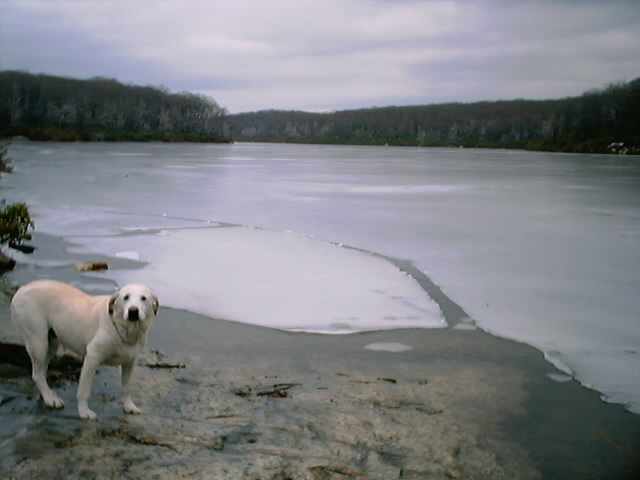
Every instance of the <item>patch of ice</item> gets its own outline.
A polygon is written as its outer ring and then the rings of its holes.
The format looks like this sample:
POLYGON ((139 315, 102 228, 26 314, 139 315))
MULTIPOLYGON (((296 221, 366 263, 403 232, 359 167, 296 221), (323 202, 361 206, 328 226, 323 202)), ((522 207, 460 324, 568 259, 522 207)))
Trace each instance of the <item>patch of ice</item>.
POLYGON ((575 373, 575 378, 583 385, 588 388, 595 388, 604 394, 603 399, 609 402, 621 404, 634 413, 640 414, 640 359, 638 355, 625 353, 627 349, 623 348, 603 348, 599 350, 583 350, 571 352, 571 365, 575 373))
POLYGON ((132 235, 92 239, 92 246, 111 256, 116 252, 144 250, 149 265, 143 269, 110 271, 103 273, 122 284, 133 282, 147 284, 161 299, 162 304, 193 311, 210 316, 287 330, 318 332, 347 333, 368 330, 403 328, 445 327, 446 323, 437 305, 416 282, 387 261, 372 255, 295 235, 238 227, 207 230, 175 230, 169 235, 132 235))
POLYGON ((574 378, 570 376, 553 372, 550 372, 546 374, 550 379, 556 382, 560 383, 564 383, 572 380, 574 378))
POLYGON ((401 352, 408 351, 414 348, 406 344, 391 342, 385 343, 372 343, 365 346, 364 348, 369 350, 376 351, 401 352))

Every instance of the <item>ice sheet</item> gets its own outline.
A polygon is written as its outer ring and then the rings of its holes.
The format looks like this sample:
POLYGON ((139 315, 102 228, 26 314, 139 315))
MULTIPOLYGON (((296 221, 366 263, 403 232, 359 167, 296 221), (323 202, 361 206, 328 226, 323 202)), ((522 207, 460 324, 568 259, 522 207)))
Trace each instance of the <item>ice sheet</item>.
POLYGON ((104 272, 120 284, 135 282, 144 283, 152 288, 163 304, 225 319, 289 330, 328 333, 347 333, 365 330, 418 327, 446 327, 440 309, 417 283, 390 263, 375 256, 289 233, 282 233, 242 227, 174 230, 160 234, 125 235, 90 239, 91 249, 109 255, 120 255, 124 252, 136 252, 141 260, 150 264, 142 269, 104 272))

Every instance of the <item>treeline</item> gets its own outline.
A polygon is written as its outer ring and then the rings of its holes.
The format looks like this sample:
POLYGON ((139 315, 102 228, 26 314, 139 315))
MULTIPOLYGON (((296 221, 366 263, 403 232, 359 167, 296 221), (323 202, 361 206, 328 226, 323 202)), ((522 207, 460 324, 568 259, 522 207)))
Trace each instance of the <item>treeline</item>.
POLYGON ((471 103, 467 104, 457 103, 420 106, 392 107, 339 111, 332 113, 311 113, 296 111, 264 111, 231 115, 232 137, 237 140, 307 143, 426 146, 450 146, 512 148, 574 152, 595 152, 640 153, 640 78, 630 82, 612 85, 602 90, 588 92, 580 96, 554 100, 519 100, 471 103))
POLYGON ((46 75, 36 75, 24 72, 6 71, 0 73, 0 138, 23 136, 33 140, 72 140, 141 141, 148 140, 222 142, 230 141, 227 111, 209 97, 187 93, 171 93, 163 87, 125 85, 113 79, 101 78, 82 80, 46 75))

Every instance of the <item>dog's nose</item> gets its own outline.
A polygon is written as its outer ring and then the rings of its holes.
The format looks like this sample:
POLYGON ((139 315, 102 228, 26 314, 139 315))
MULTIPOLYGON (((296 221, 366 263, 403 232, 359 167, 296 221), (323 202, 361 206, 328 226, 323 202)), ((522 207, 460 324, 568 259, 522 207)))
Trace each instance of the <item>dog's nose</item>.
POLYGON ((140 317, 139 316, 139 311, 138 307, 130 307, 128 310, 128 320, 131 321, 138 321, 140 317))

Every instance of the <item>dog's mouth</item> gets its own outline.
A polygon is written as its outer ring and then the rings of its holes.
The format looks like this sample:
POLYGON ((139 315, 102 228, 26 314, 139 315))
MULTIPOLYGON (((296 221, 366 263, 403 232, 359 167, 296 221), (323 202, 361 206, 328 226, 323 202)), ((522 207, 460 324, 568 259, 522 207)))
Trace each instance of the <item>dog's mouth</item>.
POLYGON ((130 307, 127 313, 127 318, 129 321, 136 322, 140 320, 140 313, 138 308, 136 307, 130 307))

